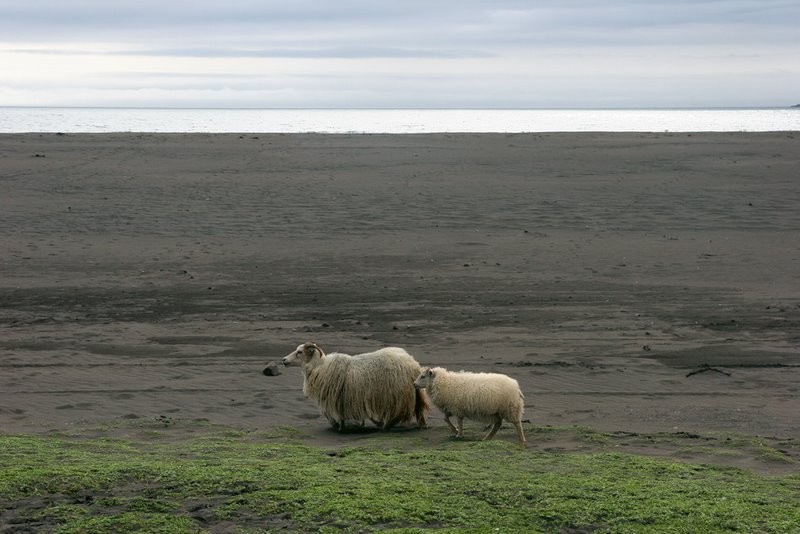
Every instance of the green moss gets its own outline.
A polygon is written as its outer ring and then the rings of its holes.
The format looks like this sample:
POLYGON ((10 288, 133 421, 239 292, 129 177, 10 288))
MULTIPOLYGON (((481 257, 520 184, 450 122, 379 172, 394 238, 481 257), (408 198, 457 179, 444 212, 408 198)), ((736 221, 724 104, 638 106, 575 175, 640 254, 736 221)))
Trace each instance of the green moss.
POLYGON ((114 515, 95 516, 78 520, 55 530, 56 534, 82 534, 89 532, 96 534, 115 534, 148 532, 153 533, 193 533, 200 532, 201 528, 193 521, 187 517, 175 516, 167 514, 153 514, 133 512, 114 515))
POLYGON ((27 517, 32 521, 39 521, 61 523, 66 523, 79 520, 85 517, 89 514, 85 507, 77 504, 57 504, 59 505, 50 506, 40 509, 31 511, 32 513, 27 517))
POLYGON ((0 436, 0 516, 13 510, 20 524, 37 521, 61 532, 193 532, 227 520, 245 529, 285 528, 296 531, 351 531, 396 529, 410 533, 429 528, 522 531, 588 528, 609 532, 682 531, 720 532, 728 530, 783 532, 800 530, 800 476, 767 477, 732 468, 719 468, 618 453, 560 453, 523 450, 511 442, 447 442, 442 449, 397 449, 384 439, 369 446, 330 450, 293 443, 288 437, 293 433, 281 431, 284 440, 234 431, 204 434, 171 444, 124 440, 0 436))
POLYGON ((688 454, 701 453, 713 456, 749 457, 766 464, 779 464, 792 465, 798 462, 790 455, 786 449, 797 449, 797 443, 793 441, 783 442, 775 438, 769 439, 751 436, 720 435, 715 437, 705 437, 702 443, 689 446, 683 446, 679 451, 688 454))
POLYGON ((611 437, 609 434, 600 432, 584 427, 575 427, 575 430, 578 436, 586 442, 599 445, 611 443, 611 437))

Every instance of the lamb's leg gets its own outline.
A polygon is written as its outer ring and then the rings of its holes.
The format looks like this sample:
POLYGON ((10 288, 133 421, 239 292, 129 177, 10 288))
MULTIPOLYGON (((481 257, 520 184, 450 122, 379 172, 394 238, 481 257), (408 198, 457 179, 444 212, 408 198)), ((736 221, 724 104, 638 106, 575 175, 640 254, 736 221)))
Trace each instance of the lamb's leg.
POLYGON ((500 427, 502 423, 502 418, 498 416, 495 421, 490 432, 482 439, 487 440, 488 440, 492 439, 500 427))
POLYGON ((514 422, 515 427, 516 427, 520 443, 520 444, 524 449, 526 441, 523 430, 521 421, 518 420, 514 422))
POLYGON ((458 429, 454 426, 450 420, 450 418, 452 414, 448 413, 445 413, 445 421, 451 429, 457 436, 460 435, 458 429))
POLYGON ((460 415, 457 419, 457 424, 458 428, 457 433, 458 437, 463 437, 463 421, 464 417, 460 415))

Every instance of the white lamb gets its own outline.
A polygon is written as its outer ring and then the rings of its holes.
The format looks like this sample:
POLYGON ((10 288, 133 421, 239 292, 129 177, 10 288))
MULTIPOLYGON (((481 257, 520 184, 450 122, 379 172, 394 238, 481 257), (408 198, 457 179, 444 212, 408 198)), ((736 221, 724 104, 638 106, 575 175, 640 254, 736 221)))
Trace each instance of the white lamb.
POLYGON ((463 418, 469 418, 492 424, 491 430, 483 439, 492 439, 501 425, 504 419, 515 425, 521 446, 525 446, 525 438, 522 426, 522 420, 524 409, 524 398, 517 381, 506 375, 494 373, 452 372, 440 367, 430 368, 424 367, 414 384, 417 388, 426 390, 431 401, 444 413, 446 422, 459 438, 463 436, 463 418), (450 420, 450 416, 457 416, 458 427, 454 426, 450 420))

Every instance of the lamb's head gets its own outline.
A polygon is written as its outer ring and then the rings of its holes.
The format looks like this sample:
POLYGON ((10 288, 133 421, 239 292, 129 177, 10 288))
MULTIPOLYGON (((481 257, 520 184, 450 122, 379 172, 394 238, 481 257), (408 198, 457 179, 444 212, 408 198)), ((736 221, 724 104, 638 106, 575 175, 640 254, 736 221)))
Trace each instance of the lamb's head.
POLYGON ((320 359, 325 355, 316 343, 308 342, 298 346, 297 349, 286 356, 282 358, 282 363, 286 366, 294 365, 297 366, 311 364, 316 359, 320 359))
POLYGON ((431 368, 427 367, 423 367, 420 374, 415 381, 414 385, 417 389, 421 389, 429 387, 435 375, 435 370, 431 368))

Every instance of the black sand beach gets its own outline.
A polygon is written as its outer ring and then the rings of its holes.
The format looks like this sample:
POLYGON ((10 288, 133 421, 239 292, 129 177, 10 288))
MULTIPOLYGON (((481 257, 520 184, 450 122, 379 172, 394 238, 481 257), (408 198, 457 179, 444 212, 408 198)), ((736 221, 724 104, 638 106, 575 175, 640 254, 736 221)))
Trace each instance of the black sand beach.
MULTIPOLYGON (((326 351, 361 352, 388 345, 403 346, 423 364, 506 373, 518 380, 526 397, 526 417, 531 425, 582 426, 603 431, 632 433, 721 432, 800 438, 800 155, 800 137, 793 133, 737 134, 596 134, 450 135, 0 134, 0 429, 6 433, 36 433, 134 418, 206 419, 214 423, 255 428, 284 425, 302 429, 319 442, 339 443, 365 437, 333 433, 301 391, 302 378, 296 367, 266 378, 260 370, 306 340, 316 340, 326 351)), ((442 418, 434 409, 427 440, 447 439, 442 418)), ((506 425, 498 436, 509 440, 514 429, 506 425)))

